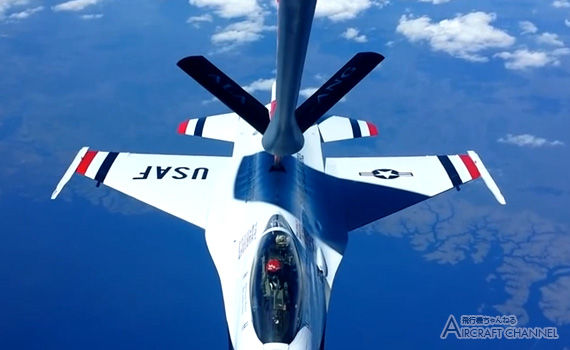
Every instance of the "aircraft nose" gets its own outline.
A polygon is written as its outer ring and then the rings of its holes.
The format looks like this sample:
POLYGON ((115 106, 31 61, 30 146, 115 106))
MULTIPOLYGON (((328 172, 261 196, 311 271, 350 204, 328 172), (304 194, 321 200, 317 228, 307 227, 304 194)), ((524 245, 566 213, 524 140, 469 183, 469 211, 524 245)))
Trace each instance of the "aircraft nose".
POLYGON ((263 345, 263 350, 288 350, 289 348, 289 344, 281 343, 267 343, 263 345))

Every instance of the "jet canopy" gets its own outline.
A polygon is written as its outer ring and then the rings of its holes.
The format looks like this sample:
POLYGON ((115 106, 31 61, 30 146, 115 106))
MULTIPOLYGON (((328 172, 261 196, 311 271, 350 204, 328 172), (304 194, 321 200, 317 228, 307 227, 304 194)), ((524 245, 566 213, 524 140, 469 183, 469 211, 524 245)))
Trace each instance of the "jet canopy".
POLYGON ((299 257, 296 242, 289 226, 281 216, 276 215, 271 218, 266 230, 270 230, 261 240, 253 266, 251 277, 251 302, 254 328, 260 340, 264 343, 291 343, 301 326, 301 319, 300 310, 302 281, 301 277, 299 257))

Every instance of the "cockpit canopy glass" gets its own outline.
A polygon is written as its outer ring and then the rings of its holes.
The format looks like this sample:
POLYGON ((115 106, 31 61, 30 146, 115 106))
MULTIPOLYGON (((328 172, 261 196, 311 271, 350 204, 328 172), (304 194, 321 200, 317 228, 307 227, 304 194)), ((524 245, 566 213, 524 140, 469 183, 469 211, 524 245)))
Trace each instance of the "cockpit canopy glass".
POLYGON ((254 328, 260 340, 264 343, 276 342, 281 343, 291 343, 299 329, 301 324, 300 309, 301 281, 299 267, 299 259, 294 239, 290 232, 290 229, 284 220, 273 220, 276 216, 268 223, 268 229, 274 229, 262 238, 258 250, 251 277, 251 300, 254 328))

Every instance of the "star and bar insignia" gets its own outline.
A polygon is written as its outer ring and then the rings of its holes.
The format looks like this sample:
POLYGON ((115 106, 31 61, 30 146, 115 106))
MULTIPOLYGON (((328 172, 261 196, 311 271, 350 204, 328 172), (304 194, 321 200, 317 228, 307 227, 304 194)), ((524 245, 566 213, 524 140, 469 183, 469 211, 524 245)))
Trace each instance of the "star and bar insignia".
POLYGON ((370 172, 359 172, 360 177, 361 176, 372 176, 383 179, 394 179, 403 176, 413 176, 413 172, 401 172, 396 170, 390 169, 376 169, 370 172))

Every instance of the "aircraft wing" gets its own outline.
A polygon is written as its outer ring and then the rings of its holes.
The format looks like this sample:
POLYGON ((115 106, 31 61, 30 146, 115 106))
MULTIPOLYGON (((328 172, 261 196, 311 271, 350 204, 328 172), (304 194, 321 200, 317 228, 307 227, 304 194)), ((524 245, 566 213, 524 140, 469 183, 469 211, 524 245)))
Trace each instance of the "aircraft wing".
POLYGON ((227 175, 227 168, 232 160, 228 157, 179 155, 141 154, 97 151, 84 147, 78 153, 54 191, 51 198, 55 199, 74 173, 78 173, 94 180, 99 184, 103 184, 193 224, 204 228, 207 218, 207 212, 213 197, 215 186, 221 176, 227 175))
POLYGON ((403 209, 453 188, 457 188, 466 183, 481 177, 499 202, 505 205, 505 200, 499 189, 477 154, 469 150, 467 154, 411 157, 382 157, 326 158, 325 172, 337 178, 351 181, 342 181, 343 200, 348 203, 347 224, 350 229, 354 229, 403 209))

